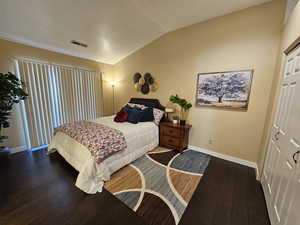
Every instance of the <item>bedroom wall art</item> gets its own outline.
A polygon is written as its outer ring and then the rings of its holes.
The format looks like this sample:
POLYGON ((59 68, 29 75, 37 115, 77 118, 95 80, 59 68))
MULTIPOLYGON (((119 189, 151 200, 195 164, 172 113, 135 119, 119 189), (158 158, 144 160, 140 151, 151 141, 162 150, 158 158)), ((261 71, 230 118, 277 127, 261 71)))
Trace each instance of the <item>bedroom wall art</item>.
POLYGON ((209 73, 199 73, 198 75, 196 95, 196 106, 205 106, 220 107, 236 109, 247 109, 248 107, 249 98, 251 87, 252 80, 253 70, 246 70, 242 71, 225 72, 209 73))
POLYGON ((145 73, 143 77, 141 74, 142 73, 138 73, 138 72, 134 74, 133 78, 134 86, 137 91, 139 91, 145 95, 147 95, 150 91, 155 92, 158 88, 158 86, 154 79, 150 73, 145 73))

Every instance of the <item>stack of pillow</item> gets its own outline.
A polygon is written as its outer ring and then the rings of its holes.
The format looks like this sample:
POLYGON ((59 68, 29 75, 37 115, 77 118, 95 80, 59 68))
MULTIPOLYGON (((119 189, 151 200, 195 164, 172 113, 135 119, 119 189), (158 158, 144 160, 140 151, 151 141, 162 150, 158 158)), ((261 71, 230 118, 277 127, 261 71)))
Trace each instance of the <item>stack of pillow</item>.
POLYGON ((164 114, 164 111, 160 110, 156 108, 147 107, 143 105, 129 103, 123 107, 116 115, 114 119, 115 122, 127 122, 131 123, 136 124, 140 122, 148 122, 152 121, 156 124, 158 125, 160 121, 164 114))

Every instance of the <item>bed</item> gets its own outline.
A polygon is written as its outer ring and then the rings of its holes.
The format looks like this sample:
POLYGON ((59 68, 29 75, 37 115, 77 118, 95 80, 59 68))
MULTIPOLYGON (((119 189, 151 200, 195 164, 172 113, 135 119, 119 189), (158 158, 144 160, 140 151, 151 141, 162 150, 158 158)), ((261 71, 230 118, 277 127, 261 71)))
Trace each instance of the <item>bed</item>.
MULTIPOLYGON (((110 116, 108 117, 103 117, 92 120, 92 122, 104 125, 118 130, 122 132, 125 138, 127 146, 125 150, 116 153, 111 156, 100 163, 96 163, 95 159, 87 148, 63 132, 57 132, 54 136, 49 146, 49 154, 56 151, 71 165, 79 172, 76 182, 76 187, 89 194, 94 194, 102 191, 102 188, 105 181, 109 180, 111 175, 113 173, 137 159, 149 151, 153 150, 159 143, 159 128, 154 122, 146 122, 135 124, 125 122, 123 123, 117 123, 113 121, 114 116, 110 116)), ((159 109, 164 111, 165 108, 161 105, 157 99, 153 99, 131 98, 129 103, 146 105, 145 106, 159 109)))

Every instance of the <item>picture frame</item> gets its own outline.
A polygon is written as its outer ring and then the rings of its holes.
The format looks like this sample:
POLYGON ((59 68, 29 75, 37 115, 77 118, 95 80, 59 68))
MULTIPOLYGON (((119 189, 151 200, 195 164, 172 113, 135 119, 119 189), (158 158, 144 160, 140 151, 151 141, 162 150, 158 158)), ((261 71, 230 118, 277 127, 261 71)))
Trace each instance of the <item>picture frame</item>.
POLYGON ((196 106, 201 106, 222 108, 242 110, 247 110, 248 108, 254 70, 241 70, 239 71, 213 72, 207 73, 198 73, 197 75, 196 102, 196 106))

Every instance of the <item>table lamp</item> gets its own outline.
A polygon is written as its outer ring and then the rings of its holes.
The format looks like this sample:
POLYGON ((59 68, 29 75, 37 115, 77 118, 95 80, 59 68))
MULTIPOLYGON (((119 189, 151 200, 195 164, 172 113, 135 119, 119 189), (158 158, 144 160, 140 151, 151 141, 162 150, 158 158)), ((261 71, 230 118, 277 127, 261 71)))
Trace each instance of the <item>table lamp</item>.
POLYGON ((173 113, 175 110, 171 108, 165 108, 165 112, 167 117, 166 118, 167 121, 170 121, 169 116, 168 114, 171 113, 173 113))

